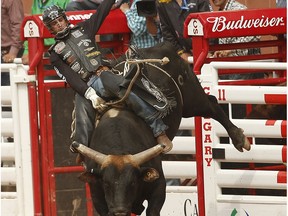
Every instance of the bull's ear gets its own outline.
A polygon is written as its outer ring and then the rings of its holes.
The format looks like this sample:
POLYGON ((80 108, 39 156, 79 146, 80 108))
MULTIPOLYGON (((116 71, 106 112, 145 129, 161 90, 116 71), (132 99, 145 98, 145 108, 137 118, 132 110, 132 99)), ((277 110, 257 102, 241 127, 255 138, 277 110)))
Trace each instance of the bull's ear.
POLYGON ((95 180, 95 176, 92 174, 88 172, 82 172, 78 177, 78 179, 84 182, 93 183, 95 180))
POLYGON ((93 169, 92 168, 90 172, 88 171, 82 172, 78 177, 79 180, 90 183, 94 183, 96 181, 96 177, 97 179, 101 174, 93 169))
POLYGON ((143 178, 144 181, 147 182, 152 182, 159 178, 159 174, 157 170, 153 168, 143 168, 141 171, 143 178))

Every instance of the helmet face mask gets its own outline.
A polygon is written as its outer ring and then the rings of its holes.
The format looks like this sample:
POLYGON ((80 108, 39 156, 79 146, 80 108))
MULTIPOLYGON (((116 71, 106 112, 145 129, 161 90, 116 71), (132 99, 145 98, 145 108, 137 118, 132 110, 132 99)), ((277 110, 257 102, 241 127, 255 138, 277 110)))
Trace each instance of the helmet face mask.
POLYGON ((63 9, 56 5, 53 5, 49 7, 43 12, 43 22, 44 24, 53 35, 54 33, 57 37, 58 32, 55 32, 52 27, 51 24, 53 21, 61 17, 63 17, 67 24, 66 28, 59 32, 60 34, 64 34, 62 33, 65 32, 69 30, 69 23, 66 15, 63 9))

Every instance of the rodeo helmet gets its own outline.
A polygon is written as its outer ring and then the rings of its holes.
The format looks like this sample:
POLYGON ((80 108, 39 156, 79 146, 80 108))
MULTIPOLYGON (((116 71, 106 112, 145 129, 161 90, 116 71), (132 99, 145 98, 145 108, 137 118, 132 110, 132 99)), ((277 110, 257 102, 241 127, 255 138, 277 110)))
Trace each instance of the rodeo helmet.
POLYGON ((65 19, 67 23, 67 27, 62 31, 61 32, 57 32, 56 35, 57 36, 61 36, 59 37, 66 36, 69 32, 69 26, 70 24, 68 20, 64 10, 60 7, 57 5, 53 5, 48 7, 44 10, 42 17, 43 17, 43 22, 44 24, 52 34, 55 34, 52 30, 51 27, 51 22, 60 17, 62 17, 65 19))

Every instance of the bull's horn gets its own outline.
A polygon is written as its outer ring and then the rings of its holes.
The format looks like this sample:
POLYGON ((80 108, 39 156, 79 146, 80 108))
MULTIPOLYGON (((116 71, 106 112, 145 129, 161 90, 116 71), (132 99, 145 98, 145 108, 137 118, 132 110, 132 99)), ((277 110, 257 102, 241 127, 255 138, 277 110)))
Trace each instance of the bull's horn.
POLYGON ((162 153, 165 147, 165 145, 161 144, 159 144, 153 147, 136 154, 133 155, 133 158, 135 162, 139 165, 140 165, 159 155, 161 153, 162 153))
POLYGON ((77 149, 78 152, 84 156, 89 158, 93 160, 100 165, 104 162, 106 155, 96 151, 82 144, 75 142, 73 142, 72 146, 76 149, 77 149))

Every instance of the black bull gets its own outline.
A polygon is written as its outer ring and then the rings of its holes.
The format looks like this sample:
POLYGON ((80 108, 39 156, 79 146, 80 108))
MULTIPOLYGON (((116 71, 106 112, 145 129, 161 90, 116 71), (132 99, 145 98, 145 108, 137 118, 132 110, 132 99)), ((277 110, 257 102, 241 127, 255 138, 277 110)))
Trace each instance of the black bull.
MULTIPOLYGON (((156 145, 156 141, 149 127, 138 117, 133 113, 128 110, 122 109, 111 109, 103 115, 93 134, 89 149, 83 145, 75 146, 79 152, 90 160, 86 159, 87 171, 82 174, 82 178, 89 182, 94 206, 100 215, 123 216, 127 216, 131 213, 141 214, 143 210, 142 204, 144 200, 148 200, 148 207, 146 210, 146 216, 154 216, 160 215, 160 211, 165 199, 165 181, 161 164, 161 157, 157 156, 163 151, 162 145, 156 145)), ((144 73, 158 87, 163 91, 165 95, 176 99, 177 103, 177 107, 173 109, 169 115, 164 118, 164 121, 169 127, 166 134, 172 139, 176 134, 182 117, 188 117, 199 116, 212 118, 220 122, 227 131, 236 149, 242 152, 244 147, 249 150, 250 146, 242 130, 234 125, 225 114, 217 102, 217 99, 213 96, 205 94, 196 76, 191 70, 190 65, 186 63, 178 56, 170 45, 163 43, 151 48, 141 49, 138 54, 141 58, 150 59, 161 59, 166 56, 171 61, 167 64, 163 65, 159 63, 149 63, 145 64, 146 69, 144 73)), ((116 67, 123 68, 123 64, 121 63, 116 67)))

